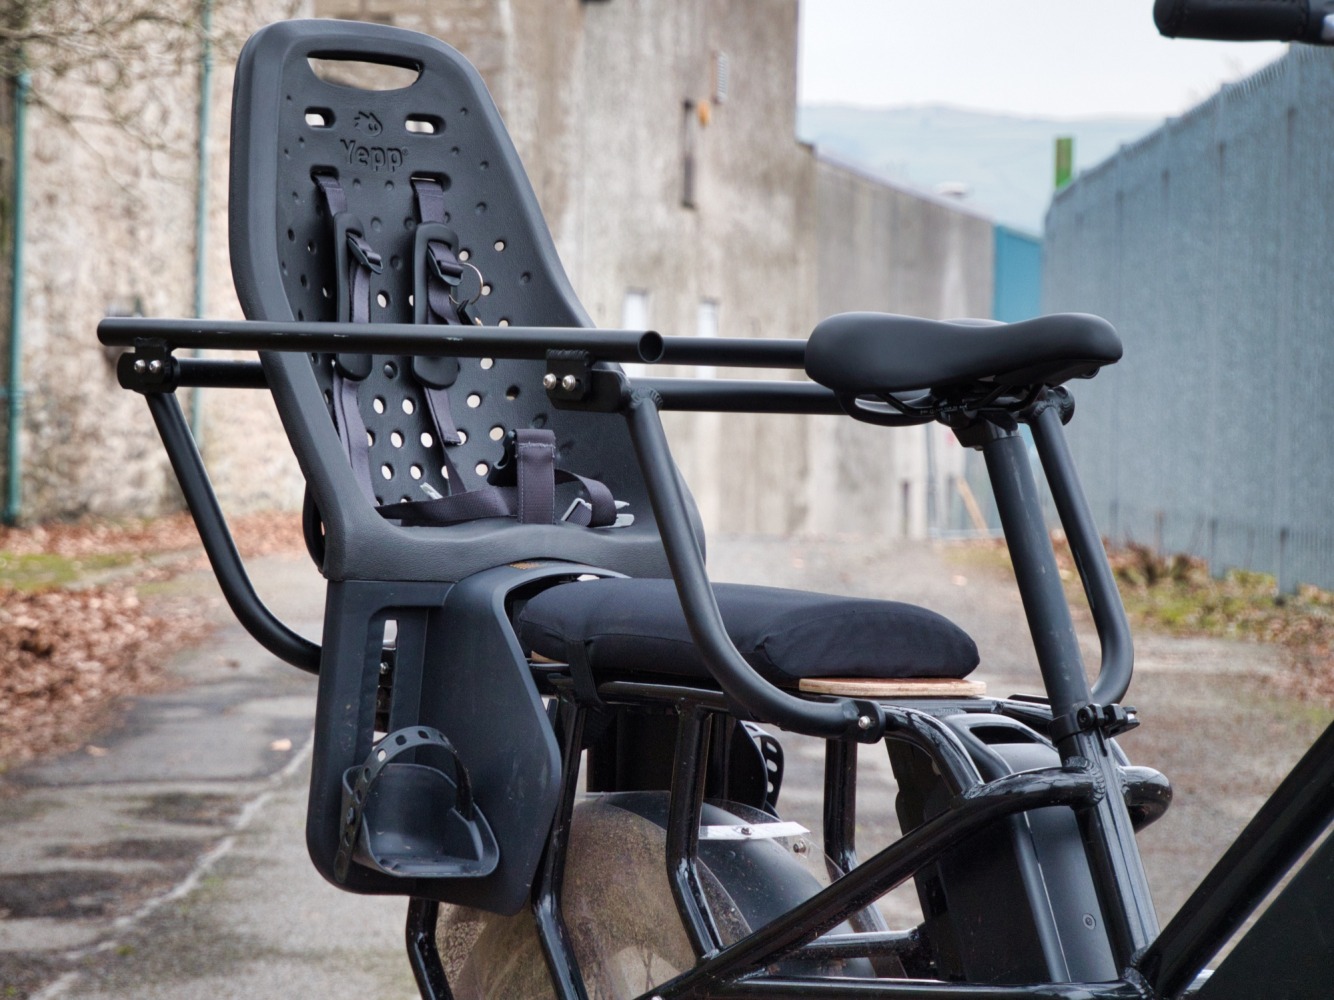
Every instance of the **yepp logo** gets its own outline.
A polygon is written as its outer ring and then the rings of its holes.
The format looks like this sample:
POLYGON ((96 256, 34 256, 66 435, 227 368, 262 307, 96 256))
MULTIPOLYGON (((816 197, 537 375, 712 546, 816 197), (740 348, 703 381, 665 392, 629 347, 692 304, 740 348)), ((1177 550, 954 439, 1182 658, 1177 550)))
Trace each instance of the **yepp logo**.
MULTIPOLYGON (((364 144, 356 139, 339 139, 346 153, 348 165, 368 167, 375 172, 383 170, 394 172, 402 166, 406 153, 406 148, 364 144)), ((372 138, 381 135, 384 130, 382 123, 373 113, 362 111, 357 114, 353 120, 353 128, 372 138)))

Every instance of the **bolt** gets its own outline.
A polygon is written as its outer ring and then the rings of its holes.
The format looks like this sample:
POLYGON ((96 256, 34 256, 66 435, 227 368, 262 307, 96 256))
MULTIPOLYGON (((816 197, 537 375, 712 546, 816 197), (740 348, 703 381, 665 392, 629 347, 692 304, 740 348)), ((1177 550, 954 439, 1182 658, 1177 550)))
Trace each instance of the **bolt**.
POLYGON ((809 846, 805 840, 798 840, 792 845, 793 852, 799 855, 804 855, 809 851, 809 846))
POLYGON ((559 383, 558 377, 553 372, 549 372, 544 375, 542 382, 545 389, 549 391, 555 389, 559 383))
POLYGON ((163 364, 161 360, 155 359, 148 363, 148 370, 150 373, 155 375, 160 373, 163 369, 163 364))
POLYGON ((561 380, 560 384, 562 389, 567 392, 572 392, 579 388, 580 384, 580 380, 575 376, 571 374, 567 374, 561 380))
POLYGON ((148 365, 146 361, 142 359, 139 359, 134 362, 133 367, 136 374, 142 375, 147 371, 148 365))
POLYGON ((858 718, 857 723, 858 728, 863 731, 867 731, 872 727, 873 723, 872 719, 869 716, 863 715, 858 718))
POLYGON ((1090 930, 1096 927, 1096 919, 1090 914, 1085 914, 1083 917, 1083 924, 1090 930))
POLYGON ((750 826, 742 826, 740 829, 740 834, 744 837, 751 837, 753 832, 750 826))

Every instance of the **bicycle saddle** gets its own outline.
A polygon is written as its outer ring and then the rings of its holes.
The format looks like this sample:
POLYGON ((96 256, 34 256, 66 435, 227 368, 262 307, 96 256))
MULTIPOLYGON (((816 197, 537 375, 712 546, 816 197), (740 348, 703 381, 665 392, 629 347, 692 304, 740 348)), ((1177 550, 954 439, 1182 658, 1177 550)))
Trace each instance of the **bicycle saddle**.
POLYGON ((940 321, 884 313, 854 312, 831 316, 817 325, 808 341, 804 363, 809 377, 838 392, 855 394, 901 392, 985 383, 1020 386, 1057 385, 1071 378, 1092 376, 1100 367, 1118 361, 1123 351, 1113 326, 1097 316, 1082 314, 1055 314, 1005 325, 982 320, 940 321))

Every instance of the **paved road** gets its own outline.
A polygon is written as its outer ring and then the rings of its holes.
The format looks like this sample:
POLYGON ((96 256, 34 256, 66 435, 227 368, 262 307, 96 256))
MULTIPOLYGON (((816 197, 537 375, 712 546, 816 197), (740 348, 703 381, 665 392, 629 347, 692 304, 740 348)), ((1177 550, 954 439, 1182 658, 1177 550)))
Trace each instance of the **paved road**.
MULTIPOLYGON (((94 1000, 351 998, 416 996, 401 948, 402 902, 349 896, 322 882, 305 858, 302 831, 313 682, 255 647, 232 623, 216 639, 172 665, 183 684, 173 691, 137 700, 120 728, 96 741, 102 755, 81 751, 29 768, 20 775, 22 790, 0 803, 0 996, 94 1000)), ((1275 702, 1258 679, 1280 666, 1271 651, 1250 644, 1141 637, 1134 698, 1147 724, 1123 741, 1135 759, 1164 769, 1177 785, 1177 805, 1142 839, 1160 913, 1167 918, 1322 724, 1327 714, 1275 702)), ((888 596, 922 603, 947 613, 974 635, 983 651, 981 677, 1000 693, 1034 689, 1035 668, 1017 597, 994 571, 924 545, 870 546, 849 541, 803 542, 753 540, 714 542, 710 559, 716 577, 888 596)), ((269 558, 254 567, 257 583, 270 605, 308 634, 318 634, 320 581, 299 558, 269 558)), ((790 760, 783 805, 810 827, 818 824, 819 747, 808 741, 786 739, 790 760)), ((867 754, 858 838, 868 846, 892 836, 892 782, 880 755, 867 754)), ((183 582, 186 596, 211 605, 227 620, 210 581, 202 575, 183 582)), ((891 901, 888 912, 909 920, 915 905, 910 891, 891 901)))

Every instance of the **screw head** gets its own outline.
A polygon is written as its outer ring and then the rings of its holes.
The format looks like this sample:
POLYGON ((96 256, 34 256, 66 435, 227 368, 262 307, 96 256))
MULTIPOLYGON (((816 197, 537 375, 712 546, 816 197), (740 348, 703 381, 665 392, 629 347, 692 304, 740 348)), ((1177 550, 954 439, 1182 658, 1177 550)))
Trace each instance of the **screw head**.
POLYGON ((858 728, 863 731, 867 731, 872 727, 873 721, 869 716, 863 715, 858 718, 857 723, 858 728))
POLYGON ((567 392, 574 392, 580 385, 580 380, 575 376, 571 374, 567 374, 561 380, 560 384, 562 389, 567 392))
POLYGON ((148 365, 144 359, 139 359, 134 362, 133 367, 135 373, 143 375, 147 371, 148 365))
POLYGON ((792 846, 794 853, 800 855, 804 855, 809 851, 809 846, 805 840, 797 840, 792 846))
POLYGON ((549 372, 544 375, 542 382, 545 389, 549 391, 555 389, 559 383, 559 378, 553 373, 549 372))
POLYGON ((155 359, 148 363, 148 371, 153 374, 159 374, 163 369, 163 364, 161 360, 155 359))
POLYGON ((750 837, 753 832, 750 826, 742 826, 740 829, 740 834, 744 837, 750 837))

